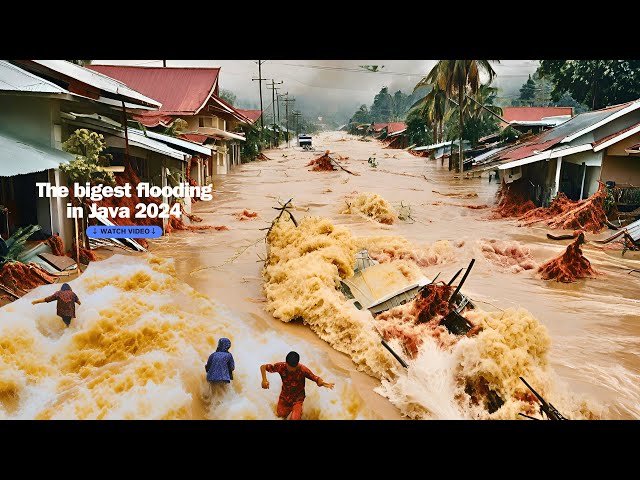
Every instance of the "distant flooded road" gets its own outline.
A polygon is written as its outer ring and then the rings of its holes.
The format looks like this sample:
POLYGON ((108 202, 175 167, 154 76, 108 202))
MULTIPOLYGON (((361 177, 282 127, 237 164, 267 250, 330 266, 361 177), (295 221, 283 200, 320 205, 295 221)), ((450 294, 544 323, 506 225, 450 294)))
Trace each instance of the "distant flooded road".
MULTIPOLYGON (((534 261, 539 264, 559 255, 570 241, 551 241, 546 238, 547 229, 541 226, 520 228, 514 220, 489 220, 490 208, 471 209, 467 205, 494 205, 498 184, 485 178, 455 178, 445 165, 398 150, 383 149, 378 141, 363 142, 341 132, 328 132, 313 138, 316 152, 305 152, 296 147, 265 151, 270 160, 240 165, 231 174, 214 178, 215 195, 213 201, 195 203, 193 212, 204 219, 203 224, 229 226, 229 231, 179 232, 150 242, 150 252, 173 259, 180 279, 229 308, 236 319, 261 332, 272 330, 288 334, 302 344, 315 349, 330 360, 331 376, 351 378, 364 403, 379 418, 400 418, 398 410, 385 399, 372 391, 379 382, 356 370, 348 357, 335 351, 300 323, 281 323, 264 312, 260 258, 265 257, 264 230, 277 213, 273 208, 292 198, 300 217, 307 215, 329 217, 335 225, 346 225, 356 236, 375 235, 400 235, 418 245, 443 240, 458 244, 456 261, 428 267, 424 272, 432 279, 439 271, 445 280, 475 257, 476 263, 464 287, 464 292, 485 309, 523 307, 532 313, 551 332, 551 365, 570 391, 593 400, 607 408, 604 418, 639 419, 640 410, 640 275, 628 273, 629 269, 640 268, 640 262, 603 252, 588 244, 582 250, 601 276, 568 284, 541 280, 534 269, 514 273, 486 260, 481 247, 490 240, 517 242, 530 249, 534 261), (413 222, 398 222, 393 225, 382 225, 355 215, 344 215, 345 197, 354 192, 377 192, 394 206, 409 205, 413 222), (311 172, 306 164, 329 149, 333 158, 349 157, 341 164, 360 175, 354 176, 344 172, 311 172), (258 213, 257 218, 239 219, 244 210, 258 213), (372 168, 366 161, 375 154, 379 166, 372 168)), ((243 351, 235 351, 236 362, 242 361, 243 351)), ((609 234, 605 232, 596 237, 587 233, 587 239, 602 238, 609 234)))

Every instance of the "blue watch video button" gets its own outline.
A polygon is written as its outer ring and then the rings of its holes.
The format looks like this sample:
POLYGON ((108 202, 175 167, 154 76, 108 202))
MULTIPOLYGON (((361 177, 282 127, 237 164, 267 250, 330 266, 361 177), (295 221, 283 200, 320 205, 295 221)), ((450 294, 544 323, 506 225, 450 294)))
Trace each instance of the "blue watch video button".
POLYGON ((89 226, 86 231, 87 236, 91 238, 157 238, 163 235, 162 228, 158 226, 89 226))

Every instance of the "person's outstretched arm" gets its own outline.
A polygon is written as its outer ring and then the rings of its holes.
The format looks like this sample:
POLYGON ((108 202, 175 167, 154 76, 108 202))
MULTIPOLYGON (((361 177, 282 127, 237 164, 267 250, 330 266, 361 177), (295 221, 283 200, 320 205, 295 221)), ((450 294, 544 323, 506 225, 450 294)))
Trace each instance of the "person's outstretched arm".
POLYGON ((79 300, 78 296, 74 294, 75 296, 74 301, 75 299, 75 302, 79 305, 81 305, 81 301, 79 300))
POLYGON ((268 364, 262 364, 260 368, 261 373, 262 377, 262 388, 265 389, 269 389, 269 382, 267 379, 266 375, 266 371, 268 364))
POLYGON ((302 366, 303 374, 304 372, 305 377, 313 381, 320 387, 325 387, 331 389, 335 388, 333 383, 324 382, 319 376, 318 376, 314 374, 311 370, 304 366, 302 366))
POLYGON ((48 303, 53 301, 56 300, 57 300, 57 292, 52 295, 44 298, 42 299, 32 301, 32 304, 48 303))

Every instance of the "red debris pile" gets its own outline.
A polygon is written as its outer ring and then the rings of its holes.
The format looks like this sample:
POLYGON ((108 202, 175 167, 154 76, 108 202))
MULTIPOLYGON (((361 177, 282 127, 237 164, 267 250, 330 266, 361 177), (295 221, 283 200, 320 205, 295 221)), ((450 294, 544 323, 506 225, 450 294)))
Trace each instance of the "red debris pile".
POLYGON ((593 195, 587 199, 579 201, 573 201, 569 199, 562 193, 558 194, 549 207, 541 207, 534 210, 530 211, 521 217, 523 225, 530 225, 538 222, 543 221, 552 228, 558 228, 572 230, 585 230, 596 234, 606 227, 607 218, 604 204, 607 194, 606 186, 601 182, 598 191, 593 195))
POLYGON ((575 241, 569 245, 563 254, 547 262, 539 267, 538 272, 542 273, 542 278, 546 280, 555 279, 559 282, 570 283, 582 278, 593 277, 599 274, 591 266, 589 260, 584 257, 580 247, 585 241, 584 232, 580 232, 575 241))
POLYGON ((410 151, 408 152, 417 157, 429 157, 430 152, 428 150, 424 150, 420 151, 408 150, 410 151))
POLYGON ((68 256, 74 259, 78 263, 82 264, 87 265, 92 261, 97 261, 100 259, 95 252, 89 249, 84 248, 80 246, 79 253, 79 260, 78 257, 76 247, 74 242, 71 253, 68 256))
POLYGON ((259 216, 257 212, 251 212, 245 209, 241 212, 234 214, 237 219, 243 221, 255 219, 259 216))
POLYGON ((53 235, 48 239, 44 242, 51 248, 53 255, 59 256, 63 256, 65 255, 63 242, 59 235, 53 235))
POLYGON ((260 152, 256 158, 256 160, 263 161, 270 161, 271 159, 265 155, 265 154, 261 152, 261 154, 260 152))
POLYGON ((202 222, 203 220, 202 218, 194 214, 190 214, 185 211, 184 207, 181 203, 180 205, 180 209, 183 215, 187 217, 190 221, 195 222, 202 222))
POLYGON ((498 193, 499 202, 497 207, 493 210, 493 218, 519 217, 527 212, 536 208, 535 204, 529 197, 526 187, 526 183, 522 180, 517 180, 508 185, 503 181, 500 189, 498 193))
MULTIPOLYGON (((376 326, 385 340, 397 338, 401 341, 407 352, 413 358, 417 357, 419 347, 427 336, 435 339, 442 345, 457 341, 458 337, 448 334, 446 328, 439 323, 449 313, 450 309, 448 301, 454 288, 443 283, 427 285, 418 295, 415 299, 408 303, 394 308, 380 314, 376 318, 376 326)), ((473 334, 477 331, 479 327, 474 327, 473 334)))
POLYGON ((19 262, 6 262, 0 270, 0 283, 17 293, 29 291, 41 285, 54 283, 56 278, 37 265, 33 264, 26 264, 19 262))
POLYGON ((535 268, 536 264, 528 247, 522 245, 518 242, 510 242, 491 239, 490 240, 482 239, 479 243, 484 257, 492 263, 501 267, 510 269, 514 274, 524 270, 530 270, 535 268))
POLYGON ((306 166, 312 166, 311 171, 332 171, 336 170, 333 160, 329 155, 328 149, 325 154, 309 162, 306 166))
MULTIPOLYGON (((190 186, 196 186, 198 185, 196 181, 196 180, 191 177, 191 171, 194 166, 193 164, 195 163, 195 167, 197 167, 198 161, 198 157, 192 157, 190 160, 186 169, 186 179, 190 186)), ((192 203, 194 203, 200 201, 200 199, 196 197, 192 197, 191 199, 192 203)))

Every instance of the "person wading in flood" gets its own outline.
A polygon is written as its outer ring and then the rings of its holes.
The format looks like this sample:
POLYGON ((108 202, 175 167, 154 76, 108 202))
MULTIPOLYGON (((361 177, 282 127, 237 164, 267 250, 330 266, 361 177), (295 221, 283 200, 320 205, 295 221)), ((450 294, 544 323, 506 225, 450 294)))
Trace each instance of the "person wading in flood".
POLYGON ((54 294, 43 299, 32 301, 32 304, 47 303, 54 301, 57 301, 57 306, 56 311, 57 315, 61 317, 67 327, 69 327, 72 318, 75 318, 75 303, 82 305, 76 294, 72 290, 68 283, 64 283, 59 291, 55 292, 54 294))
POLYGON ((313 381, 320 387, 334 388, 334 384, 325 382, 319 377, 313 373, 305 366, 299 363, 299 353, 292 351, 287 354, 286 358, 286 362, 281 362, 261 365, 260 369, 262 376, 262 389, 269 389, 270 384, 266 377, 266 372, 273 373, 279 373, 282 380, 282 389, 278 401, 276 415, 285 419, 291 413, 290 420, 300 420, 302 413, 303 403, 305 399, 305 379, 307 378, 313 381))
POLYGON ((219 339, 216 351, 210 355, 205 367, 207 374, 207 380, 211 388, 211 392, 213 393, 213 389, 216 384, 228 384, 233 378, 233 370, 236 368, 232 354, 228 351, 231 345, 231 341, 227 338, 224 337, 219 339))

